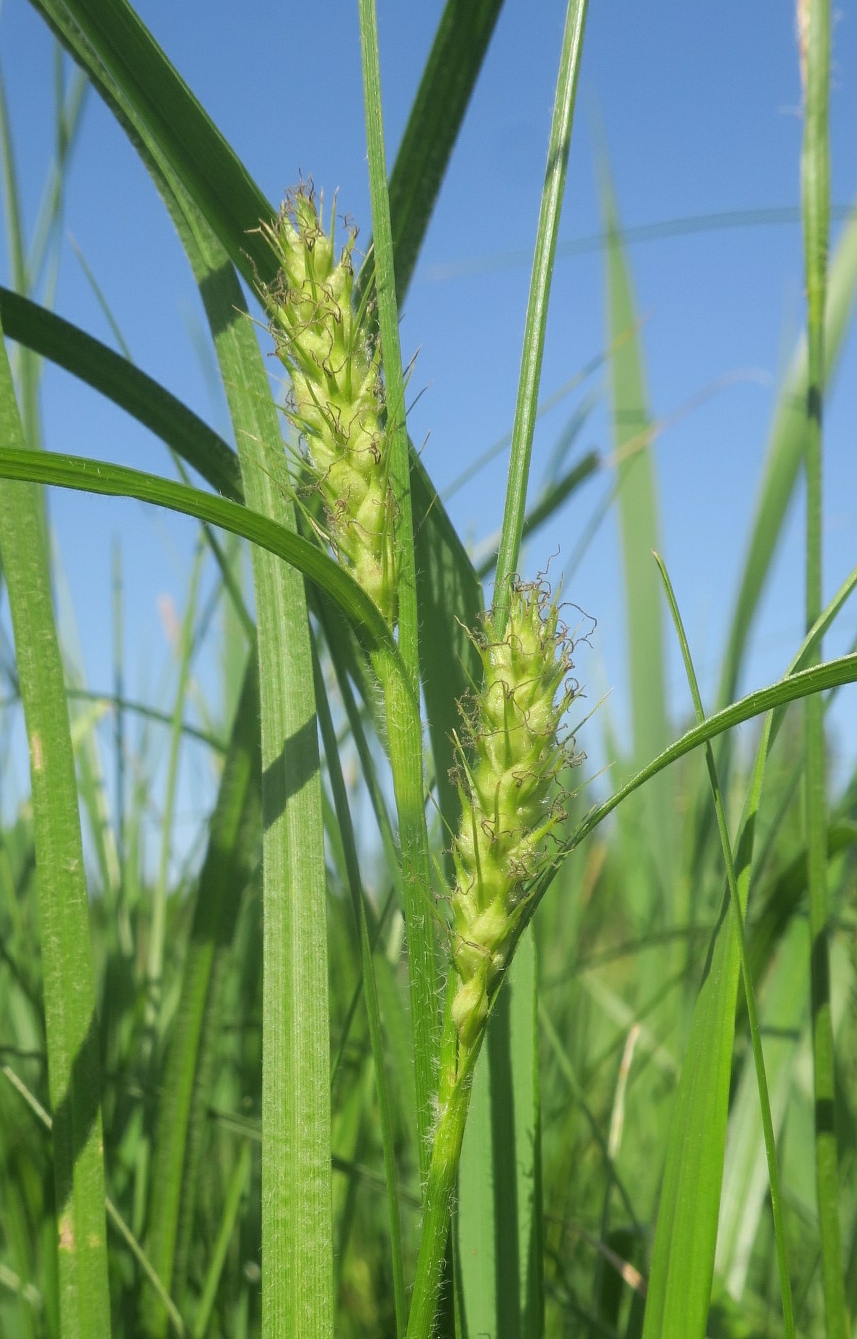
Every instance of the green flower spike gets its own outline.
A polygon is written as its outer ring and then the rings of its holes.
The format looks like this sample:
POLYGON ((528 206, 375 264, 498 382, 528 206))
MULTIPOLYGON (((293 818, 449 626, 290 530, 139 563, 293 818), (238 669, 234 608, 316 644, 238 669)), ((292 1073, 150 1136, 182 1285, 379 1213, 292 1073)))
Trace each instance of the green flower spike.
POLYGON ((570 637, 543 583, 516 583, 512 590, 507 625, 502 638, 494 637, 491 614, 485 616, 481 635, 473 639, 483 663, 483 685, 467 705, 464 740, 455 739, 458 760, 456 776, 462 807, 461 827, 452 849, 457 879, 452 901, 454 925, 453 961, 460 980, 451 1009, 463 1050, 468 1052, 479 1037, 522 919, 528 913, 528 889, 550 860, 548 837, 564 816, 555 782, 561 769, 576 760, 558 734, 563 717, 577 690, 567 677, 572 667, 570 637))
POLYGON ((304 183, 286 199, 276 223, 262 228, 279 262, 279 275, 274 284, 262 288, 280 358, 291 376, 289 415, 301 437, 307 464, 323 500, 327 525, 324 537, 378 606, 392 628, 396 621, 397 562, 393 534, 394 499, 389 480, 388 439, 379 345, 366 331, 366 309, 355 312, 352 306, 354 275, 352 260, 356 231, 352 228, 337 260, 335 255, 333 214, 327 235, 311 183, 304 183))

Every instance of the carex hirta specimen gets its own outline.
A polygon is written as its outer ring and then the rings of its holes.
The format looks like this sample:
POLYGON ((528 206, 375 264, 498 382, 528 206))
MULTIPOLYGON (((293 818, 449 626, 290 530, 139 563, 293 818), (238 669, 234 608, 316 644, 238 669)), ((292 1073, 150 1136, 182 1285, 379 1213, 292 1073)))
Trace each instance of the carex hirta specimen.
POLYGON ((505 630, 498 636, 494 612, 487 614, 473 640, 483 665, 483 683, 461 707, 466 725, 456 741, 456 775, 462 810, 460 826, 452 849, 457 881, 452 900, 454 925, 453 962, 460 979, 451 1009, 465 1055, 480 1036, 490 1005, 523 920, 531 910, 530 889, 551 858, 550 836, 563 816, 561 789, 555 784, 560 771, 574 760, 573 751, 561 735, 561 722, 578 688, 569 678, 573 643, 544 582, 517 582, 512 587, 505 630))
POLYGON ((325 232, 322 203, 317 201, 312 183, 302 183, 286 197, 276 222, 261 227, 278 260, 278 279, 261 289, 279 356, 291 376, 288 413, 303 443, 306 468, 322 499, 326 522, 324 537, 393 627, 396 621, 397 567, 393 520, 394 498, 390 482, 386 411, 378 341, 370 331, 365 302, 355 310, 353 254, 357 231, 351 227, 337 257, 335 238, 335 210, 331 211, 329 230, 325 232))

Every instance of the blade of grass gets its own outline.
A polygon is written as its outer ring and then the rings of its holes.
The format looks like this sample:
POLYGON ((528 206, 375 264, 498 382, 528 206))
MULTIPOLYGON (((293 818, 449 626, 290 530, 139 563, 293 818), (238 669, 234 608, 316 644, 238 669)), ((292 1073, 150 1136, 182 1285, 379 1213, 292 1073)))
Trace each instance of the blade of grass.
MULTIPOLYGON (((522 542, 536 533, 559 509, 576 490, 597 471, 602 462, 597 451, 590 451, 557 481, 547 487, 526 514, 522 531, 522 542)), ((479 563, 476 571, 481 579, 486 578, 496 566, 497 551, 493 551, 479 563)))
MULTIPOLYGON (((34 486, 5 483, 0 490, 0 542, 14 630, 18 672, 30 750, 50 1097, 54 1121, 53 1148, 59 1240, 60 1310, 63 1339, 110 1333, 110 1306, 105 1235, 104 1178, 100 1100, 101 1089, 93 965, 77 791, 60 652, 55 626, 41 500, 34 486)), ((0 437, 22 448, 24 440, 6 350, 0 333, 0 437)))
MULTIPOLYGON (((25 294, 30 287, 30 277, 27 268, 19 182, 6 97, 5 81, 0 72, 0 160, 2 164, 3 196, 7 238, 9 268, 15 288, 25 294)), ((17 371, 20 388, 22 425, 25 443, 34 449, 40 445, 40 417, 37 391, 39 374, 38 360, 23 351, 17 371)))
POLYGON ((193 1339, 203 1339, 208 1332, 209 1324, 228 1248, 242 1198, 246 1192, 251 1168, 251 1144, 246 1140, 234 1167, 228 1188, 220 1226, 211 1256, 202 1294, 192 1329, 193 1339))
MULTIPOLYGON (((571 392, 579 387, 601 367, 608 357, 608 353, 599 353, 555 391, 543 399, 537 406, 537 419, 541 417, 562 402, 571 392)), ((494 459, 502 453, 511 444, 511 432, 508 432, 496 441, 465 468, 446 488, 443 495, 444 503, 452 497, 494 459)), ((589 405, 594 398, 590 393, 584 404, 589 405)), ((550 470, 548 474, 549 481, 553 476, 550 470)))
POLYGON ((66 99, 63 72, 64 53, 60 44, 56 42, 54 66, 56 75, 56 149, 34 229, 27 259, 27 272, 30 277, 31 291, 37 290, 41 282, 52 239, 57 237, 61 225, 69 160, 83 125, 83 114, 90 85, 83 71, 77 70, 66 99))
POLYGON ((366 920, 365 901, 348 799, 342 772, 335 732, 317 657, 314 661, 319 720, 330 782, 343 849, 352 907, 359 938, 363 985, 374 1067, 388 1206, 397 1336, 404 1336, 407 1318, 397 1174, 387 1071, 372 948, 366 920))
MULTIPOLYGON (((769 1184, 763 1132, 760 1125, 757 1087, 754 1074, 746 1063, 731 1107, 728 1127, 715 1268, 730 1294, 739 1302, 744 1294, 753 1249, 767 1205, 769 1184)), ((793 1082, 799 1039, 805 1021, 808 990, 807 928, 802 919, 792 918, 765 995, 763 1031, 767 1072, 771 1088, 772 1114, 776 1128, 781 1131, 793 1082)))
MULTIPOLYGON (((617 458, 617 493, 622 544, 633 735, 633 756, 635 764, 663 749, 668 736, 664 680, 662 614, 658 574, 650 555, 659 548, 659 525, 654 464, 647 440, 651 425, 647 410, 638 317, 613 193, 606 167, 602 164, 602 202, 607 238, 609 320, 615 449, 617 458)), ((658 841, 667 835, 661 830, 658 841)))
MULTIPOLYGON (((713 750, 710 741, 706 743, 706 760, 726 870, 729 895, 747 1007, 767 1159, 785 1331, 787 1339, 795 1339, 795 1319, 788 1263, 782 1199, 774 1129, 751 970, 744 928, 744 909, 749 893, 749 885, 744 893, 744 907, 740 896, 732 848, 713 750)), ((703 1285, 697 1300, 684 1291, 683 1306, 692 1312, 696 1304, 700 1309, 702 1324, 699 1333, 703 1334, 710 1296, 722 1180, 722 1154, 726 1150, 724 1141, 716 1190, 716 1204, 709 1205, 713 1228, 711 1234, 709 1259, 694 1270, 694 1275, 703 1285)), ((677 601, 666 569, 659 556, 655 554, 679 641, 698 723, 703 724, 705 717, 699 687, 677 601)), ((695 1216, 697 1226, 707 1210, 697 1197, 695 1216)), ((712 1114, 709 1110, 706 1123, 710 1132, 712 1114)), ((719 1139, 711 1141, 719 1147, 719 1139)))
MULTIPOLYGON (((152 1285, 161 1295, 173 1326, 180 1339, 184 1339, 185 1327, 181 1317, 139 1243, 133 1235, 109 1196, 105 1196, 104 1203, 107 1217, 131 1251, 152 1285)), ((45 1110, 16 1073, 8 1065, 2 1064, 0 1070, 19 1093, 41 1123, 49 1132, 53 1132, 55 1121, 45 1110)))
MULTIPOLYGON (((807 348, 804 340, 795 353, 776 406, 764 472, 721 671, 717 702, 722 705, 735 698, 748 639, 796 485, 806 443, 806 407, 808 388, 807 348)), ((857 211, 853 209, 840 237, 831 263, 826 304, 824 385, 829 386, 849 327, 857 292, 857 211)))
MULTIPOLYGON (((182 1298, 202 1148, 202 1130, 211 1101, 226 961, 231 948, 242 893, 258 863, 261 830, 258 671, 254 656, 250 661, 238 705, 215 808, 210 821, 208 848, 201 872, 183 974, 181 995, 165 1070, 159 1108, 147 1245, 150 1260, 166 1288, 182 1298)), ((147 1334, 162 1331, 163 1323, 154 1295, 143 1294, 141 1328, 147 1334)))
POLYGON ((193 644, 193 626, 197 610, 197 597, 204 553, 203 544, 198 539, 190 576, 187 604, 175 651, 178 657, 178 676, 172 716, 161 834, 161 847, 157 875, 152 896, 146 971, 146 999, 144 1011, 144 1062, 148 1062, 153 1050, 161 1012, 169 869, 172 852, 172 833, 182 738, 182 723, 187 693, 193 644))
POLYGON ((626 798, 648 782, 651 777, 710 740, 716 738, 742 723, 812 694, 857 681, 857 654, 850 654, 809 669, 793 671, 776 683, 752 693, 707 717, 704 725, 691 728, 607 799, 593 807, 558 853, 556 866, 539 883, 534 893, 536 901, 543 897, 555 877, 564 857, 572 851, 614 811, 626 798))
POLYGON ((109 496, 132 497, 195 517, 250 540, 256 545, 283 559, 326 590, 372 650, 383 648, 397 661, 390 633, 376 607, 349 574, 313 544, 255 510, 169 480, 123 467, 71 456, 0 447, 0 477, 53 484, 109 496))
MULTIPOLYGON (((830 196, 828 109, 831 41, 829 0, 799 0, 798 15, 806 101, 801 176, 807 304, 806 489, 806 627, 813 626, 822 609, 822 412, 825 372, 825 323, 830 196)), ((839 1177, 834 1112, 836 1090, 830 996, 830 967, 826 837, 827 821, 825 740, 822 700, 815 695, 806 702, 806 811, 810 921, 810 983, 812 1018, 816 1177, 827 1339, 844 1339, 850 1331, 845 1302, 839 1205, 839 1177)), ((816 663, 823 657, 820 637, 811 656, 816 663)))
MULTIPOLYGON (((615 200, 604 155, 600 166, 602 209, 608 242, 606 252, 614 437, 616 460, 616 495, 621 541, 632 737, 630 770, 636 770, 644 760, 660 751, 669 740, 666 694, 662 608, 657 570, 650 555, 660 547, 657 487, 652 439, 654 433, 646 403, 641 330, 615 200)), ((654 913, 665 923, 688 919, 689 907, 676 904, 676 890, 684 886, 676 876, 675 799, 672 776, 661 775, 622 818, 622 844, 633 851, 627 876, 634 884, 632 899, 641 922, 654 913)))
POLYGON ((62 367, 112 400, 160 437, 222 494, 240 502, 243 497, 239 466, 234 451, 207 425, 160 385, 121 356, 77 327, 18 294, 0 288, 0 319, 8 336, 62 367))
POLYGON ((180 78, 138 15, 125 0, 64 0, 63 5, 36 0, 35 7, 58 26, 64 39, 73 22, 91 49, 91 58, 116 85, 136 119, 149 130, 158 143, 166 161, 206 219, 235 264, 252 286, 254 262, 262 279, 272 278, 272 256, 257 231, 259 222, 275 215, 270 205, 184 81, 180 78))
MULTIPOLYGON (((262 1332, 264 1339, 284 1333, 306 1334, 308 1339, 329 1339, 333 1325, 333 1255, 330 1156, 331 1134, 325 860, 315 696, 305 587, 301 574, 254 546, 252 555, 258 629, 260 687, 263 835, 262 1242, 262 1332)), ((248 507, 267 517, 282 517, 288 533, 296 528, 278 418, 263 359, 236 274, 202 219, 179 197, 180 231, 206 307, 234 428, 248 507)))

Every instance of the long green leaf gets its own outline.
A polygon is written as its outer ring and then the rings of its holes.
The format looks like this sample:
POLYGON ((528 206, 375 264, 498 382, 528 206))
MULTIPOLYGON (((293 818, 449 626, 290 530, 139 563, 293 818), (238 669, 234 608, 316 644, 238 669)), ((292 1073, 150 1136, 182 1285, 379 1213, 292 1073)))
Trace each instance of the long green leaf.
MULTIPOLYGON (((53 1118, 53 1144, 58 1228, 61 1339, 111 1333, 107 1266, 100 1070, 93 965, 77 791, 61 659, 55 625, 41 499, 35 486, 6 483, 0 489, 0 541, 14 629, 18 671, 30 749, 50 1096, 53 1118)), ((22 449, 24 440, 5 346, 0 332, 0 439, 22 449)))
MULTIPOLYGON (((200 875, 176 1021, 169 1050, 158 1112, 157 1140, 152 1177, 153 1192, 148 1234, 148 1256, 166 1288, 181 1297, 185 1262, 192 1228, 196 1185, 202 1148, 201 1127, 209 1107, 220 1020, 220 981, 231 944, 242 894, 258 861, 261 826, 260 792, 261 774, 258 733, 259 691, 256 659, 252 656, 236 714, 217 799, 210 823, 208 849, 200 875)), ((161 1327, 156 1299, 147 1295, 143 1326, 148 1333, 161 1327)))
MULTIPOLYGON (((641 332, 628 261, 622 239, 616 204, 605 164, 601 166, 602 207, 605 221, 611 377, 616 468, 616 494, 621 542, 628 671, 632 732, 631 771, 663 748, 669 739, 660 584, 652 553, 661 549, 655 458, 651 440, 651 422, 646 399, 641 332)), ((655 914, 663 920, 686 920, 689 908, 675 906, 675 802, 672 777, 664 775, 655 780, 621 819, 624 845, 630 838, 635 852, 627 875, 635 887, 635 911, 641 922, 655 914), (645 854, 638 848, 641 838, 646 844, 645 854)))
POLYGON ((207 522, 245 538, 287 562, 322 587, 331 596, 370 648, 394 649, 389 631, 377 608, 349 574, 313 544, 251 508, 169 480, 124 467, 78 457, 0 447, 0 477, 52 484, 105 495, 137 498, 207 522))
MULTIPOLYGON (((745 1289, 753 1246, 762 1223, 768 1197, 768 1177, 755 1076, 749 1063, 745 1063, 729 1116, 715 1268, 731 1295, 739 1302, 745 1289)), ((765 1062, 771 1089, 771 1105, 775 1128, 781 1129, 792 1084, 801 1029, 807 1013, 808 983, 808 951, 806 926, 802 918, 791 918, 783 947, 764 991, 763 1022, 765 1062)))
POLYGON ((222 494, 238 501, 243 499, 238 461, 230 447, 178 399, 123 357, 79 328, 37 304, 0 287, 0 315, 6 335, 72 373, 120 406, 160 437, 222 494))
MULTIPOLYGON (((830 210, 830 156, 828 114, 830 76, 831 20, 829 0, 800 0, 798 13, 805 96, 805 116, 801 175, 807 309, 806 486, 805 603, 807 628, 821 613, 823 595, 822 413, 825 372, 825 322, 830 210)), ((805 797, 807 835, 810 938, 810 985, 812 1020, 816 1179, 827 1339, 844 1339, 851 1331, 846 1309, 839 1210, 839 1175, 834 1113, 836 1089, 831 998, 826 836, 827 830, 826 760, 823 703, 816 697, 807 700, 805 710, 807 755, 805 797)), ((822 659, 821 639, 814 648, 813 659, 822 659)))
MULTIPOLYGON (((746 1001, 767 1158, 785 1330, 789 1339, 795 1339, 794 1307, 788 1265, 781 1187, 767 1077, 758 1020, 754 986, 748 953, 741 896, 739 892, 735 862, 713 749, 709 741, 704 747, 726 871, 730 905, 746 1001)), ((697 721, 701 724, 706 718, 689 646, 673 588, 661 559, 656 557, 681 648, 697 721)), ((714 1269, 714 1257, 712 1253, 705 1293, 699 1300, 705 1305, 714 1269)), ((749 865, 749 855, 745 850, 743 857, 745 867, 749 865)), ((704 1271, 698 1270, 701 1279, 704 1271)))
POLYGON ((542 897, 553 881, 560 866, 562 856, 573 850, 633 793, 664 769, 702 745, 747 721, 810 695, 857 681, 857 654, 850 654, 802 671, 789 673, 785 678, 765 688, 753 692, 708 717, 704 724, 690 729, 649 763, 605 801, 593 807, 564 846, 555 866, 539 883, 536 894, 536 901, 542 897))
POLYGON ((254 264, 263 280, 273 278, 273 256, 257 230, 260 220, 273 218, 274 211, 184 81, 179 76, 137 14, 125 0, 62 0, 52 4, 34 0, 36 9, 68 27, 69 20, 79 29, 95 58, 120 91, 138 123, 146 127, 157 142, 167 162, 213 229, 224 248, 250 284, 254 283, 254 264))
POLYGON ((653 455, 647 440, 651 423, 647 412, 638 318, 613 195, 605 170, 602 193, 607 239, 608 293, 615 452, 617 457, 617 488, 623 560, 633 736, 633 757, 636 763, 662 749, 667 738, 661 596, 657 570, 650 554, 661 548, 653 455))
POLYGON ((335 732, 323 685, 320 667, 316 660, 315 665, 319 719, 337 820, 343 848, 345 868, 359 939, 363 986, 374 1065, 385 1173, 390 1231, 397 1334, 403 1336, 406 1325, 406 1307, 397 1177, 390 1097, 373 955, 366 918, 365 899, 347 793, 344 782, 335 732))
MULTIPOLYGON (((717 700, 723 706, 735 696, 749 636, 794 493, 804 453, 806 438, 805 406, 808 391, 807 342, 802 341, 792 360, 775 411, 764 470, 723 661, 717 700)), ((831 261, 826 307, 824 388, 830 385, 848 329, 857 295, 857 207, 847 221, 831 261)))
MULTIPOLYGON (((258 632, 261 721, 263 840, 262 1248, 263 1254, 262 1337, 304 1333, 310 1339, 329 1339, 333 1325, 333 1265, 328 984, 324 839, 315 695, 305 586, 300 573, 255 546, 252 553, 258 632)), ((179 194, 172 207, 207 310, 235 433, 248 507, 267 517, 281 517, 287 534, 297 527, 279 425, 263 359, 236 274, 203 221, 179 194)), ((397 667, 388 654, 383 665, 397 667)), ((373 606, 373 620, 384 621, 373 606)))

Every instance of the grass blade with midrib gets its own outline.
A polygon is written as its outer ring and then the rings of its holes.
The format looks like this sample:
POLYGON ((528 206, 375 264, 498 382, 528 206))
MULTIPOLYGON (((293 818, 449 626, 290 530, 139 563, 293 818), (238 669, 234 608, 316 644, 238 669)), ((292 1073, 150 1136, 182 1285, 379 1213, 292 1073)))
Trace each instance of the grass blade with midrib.
MULTIPOLYGON (((242 894, 257 863, 261 828, 258 720, 259 710, 258 670, 253 656, 245 678, 210 826, 208 848, 199 879, 193 920, 183 972, 181 995, 167 1059, 159 1108, 147 1245, 150 1262, 167 1289, 181 1299, 192 1222, 201 1147, 201 1126, 210 1103, 213 1059, 220 1021, 218 984, 231 943, 242 894)), ((145 1292, 141 1324, 146 1334, 163 1332, 166 1318, 153 1294, 145 1292)))
POLYGON ((397 1335, 404 1335, 407 1313, 402 1256, 402 1241, 398 1194, 398 1188, 387 1064, 384 1048, 373 954, 368 931, 365 907, 365 895, 361 879, 355 837, 334 727, 326 698, 321 670, 316 658, 315 664, 319 722, 342 845, 345 870, 359 940, 363 987, 374 1067, 388 1206, 397 1335))
MULTIPOLYGON (((76 781, 61 660, 54 620, 43 511, 36 487, 6 483, 0 489, 0 542, 14 630, 18 670, 30 748, 50 1095, 54 1123, 53 1142, 59 1242, 61 1339, 84 1339, 93 1333, 109 1336, 110 1322, 105 1219, 105 1193, 100 1103, 101 1087, 91 943, 76 781)), ((0 428, 3 441, 23 446, 23 434, 4 344, 0 351, 0 428)))
POLYGON ((398 663, 393 640, 376 606, 351 576, 314 544, 253 509, 167 479, 123 467, 73 456, 0 447, 0 477, 52 484, 114 497, 132 497, 205 521, 244 538, 285 561, 320 585, 336 602, 371 651, 384 650, 398 663))
POLYGON ((243 494, 237 457, 224 440, 173 395, 119 354, 77 327, 41 306, 6 289, 0 288, 0 317, 7 335, 60 366, 108 397, 156 434, 221 493, 235 500, 242 500, 243 494))
MULTIPOLYGON (((318 745, 310 634, 302 575, 254 546, 252 553, 257 616, 262 727, 263 899, 262 1248, 263 1252, 262 1331, 264 1338, 285 1332, 328 1339, 333 1327, 330 1088, 325 863, 318 745)), ((249 320, 237 276, 201 219, 191 217, 185 241, 213 333, 238 447, 248 508, 268 517, 280 517, 289 531, 296 526, 277 414, 254 328, 249 320)))

